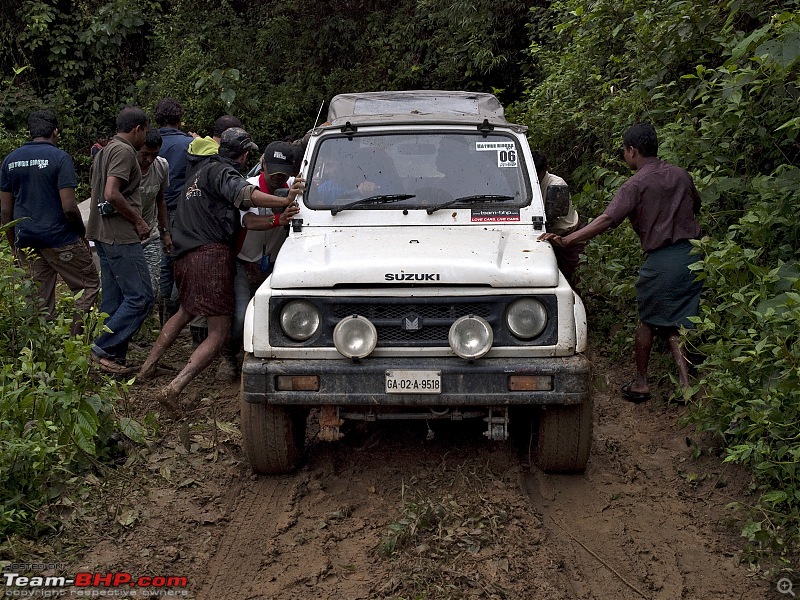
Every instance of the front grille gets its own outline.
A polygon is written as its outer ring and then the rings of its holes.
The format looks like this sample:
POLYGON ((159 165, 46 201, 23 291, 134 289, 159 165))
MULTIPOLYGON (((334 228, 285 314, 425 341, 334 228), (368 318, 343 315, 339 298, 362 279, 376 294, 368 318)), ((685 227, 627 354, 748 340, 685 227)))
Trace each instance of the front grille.
POLYGON ((378 347, 390 347, 400 345, 429 346, 438 346, 447 345, 448 341, 449 326, 434 326, 430 327, 426 326, 419 330, 413 331, 404 330, 401 326, 393 325, 380 326, 376 326, 378 334, 378 347))
POLYGON ((295 342, 284 335, 279 323, 280 313, 284 305, 294 298, 272 298, 271 305, 270 344, 276 347, 333 347, 332 335, 334 327, 343 318, 354 315, 359 315, 368 319, 375 325, 378 335, 377 347, 447 347, 450 327, 459 318, 469 315, 478 316, 486 320, 492 327, 496 346, 545 345, 555 344, 557 334, 557 306, 555 296, 535 296, 546 305, 548 313, 548 324, 543 333, 535 340, 523 341, 514 338, 506 329, 504 316, 507 305, 520 296, 489 296, 478 298, 474 297, 458 298, 347 298, 309 297, 303 298, 316 305, 322 317, 322 324, 318 333, 306 342, 295 342))
POLYGON ((337 303, 332 305, 333 315, 337 320, 354 314, 358 314, 374 321, 378 319, 403 319, 409 312, 414 313, 424 319, 447 319, 454 321, 462 316, 469 314, 486 318, 491 314, 491 305, 487 303, 479 303, 469 302, 455 304, 451 301, 438 303, 420 303, 416 301, 408 304, 402 303, 400 299, 395 299, 392 304, 372 304, 358 302, 350 303, 337 303))

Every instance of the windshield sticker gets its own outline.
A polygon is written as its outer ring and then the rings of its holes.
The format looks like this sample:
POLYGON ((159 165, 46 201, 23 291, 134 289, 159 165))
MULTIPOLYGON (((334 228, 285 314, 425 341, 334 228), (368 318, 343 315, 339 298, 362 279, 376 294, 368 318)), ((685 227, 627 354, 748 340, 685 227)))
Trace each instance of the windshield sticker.
POLYGON ((515 168, 518 166, 517 161, 517 153, 515 145, 513 141, 507 142, 476 142, 476 151, 496 151, 498 156, 498 168, 515 168))
POLYGON ((486 151, 509 150, 515 150, 515 144, 512 140, 507 142, 476 142, 476 151, 486 151))
POLYGON ((519 209, 471 209, 471 222, 520 222, 520 213, 519 209))
POLYGON ((512 149, 513 150, 498 150, 498 167, 503 168, 511 167, 512 168, 517 168, 517 155, 516 150, 512 149))

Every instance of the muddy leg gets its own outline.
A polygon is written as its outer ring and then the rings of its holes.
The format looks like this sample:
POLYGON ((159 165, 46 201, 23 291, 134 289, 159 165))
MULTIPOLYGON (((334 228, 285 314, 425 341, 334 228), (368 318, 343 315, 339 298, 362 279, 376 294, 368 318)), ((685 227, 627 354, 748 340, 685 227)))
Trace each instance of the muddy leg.
POLYGON ((183 329, 194 317, 181 306, 175 314, 164 325, 153 347, 147 357, 140 370, 139 375, 140 379, 147 379, 153 376, 158 361, 177 338, 183 329))
POLYGON ((690 387, 689 374, 689 363, 679 337, 677 331, 670 331, 668 341, 672 356, 678 368, 680 387, 686 389, 690 387))
POLYGON ((647 324, 640 321, 635 336, 635 362, 637 371, 637 375, 633 383, 630 388, 631 391, 645 393, 650 392, 647 378, 649 359, 653 342, 653 329, 647 324))
POLYGON ((176 398, 191 380, 219 356, 225 344, 229 334, 231 320, 231 316, 225 316, 207 317, 208 327, 208 336, 193 352, 184 368, 164 390, 176 398))

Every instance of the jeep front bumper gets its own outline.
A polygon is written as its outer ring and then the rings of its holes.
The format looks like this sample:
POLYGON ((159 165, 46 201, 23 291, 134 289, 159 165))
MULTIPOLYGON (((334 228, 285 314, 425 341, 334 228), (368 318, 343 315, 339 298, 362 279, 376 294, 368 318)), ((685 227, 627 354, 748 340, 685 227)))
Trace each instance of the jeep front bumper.
POLYGON ((343 360, 257 358, 247 355, 242 370, 243 400, 252 403, 305 406, 327 405, 388 407, 437 406, 445 407, 462 406, 491 406, 577 404, 584 402, 590 396, 591 368, 589 361, 582 355, 546 358, 484 358, 472 363, 456 357, 438 358, 371 358, 358 362, 343 360), (440 372, 440 394, 386 393, 386 372, 398 370, 440 372), (278 377, 318 377, 318 391, 278 390, 278 377), (519 376, 550 380, 549 389, 511 391, 510 379, 519 376))

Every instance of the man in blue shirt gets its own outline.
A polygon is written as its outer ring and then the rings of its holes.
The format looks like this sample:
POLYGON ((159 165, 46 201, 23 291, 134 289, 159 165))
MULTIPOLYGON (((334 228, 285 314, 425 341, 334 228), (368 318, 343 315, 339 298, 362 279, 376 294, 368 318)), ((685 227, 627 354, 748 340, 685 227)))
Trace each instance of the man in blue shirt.
MULTIPOLYGON (((184 107, 174 98, 167 97, 160 100, 155 107, 154 117, 163 142, 158 155, 167 160, 169 167, 169 184, 163 193, 167 209, 169 225, 171 226, 179 198, 185 185, 186 172, 189 146, 194 137, 180 129, 184 113, 184 107)), ((174 283, 173 265, 174 259, 169 253, 163 253, 161 262, 160 289, 161 304, 159 308, 162 324, 176 312, 179 304, 177 299, 172 299, 174 283)))
POLYGON ((177 207, 178 199, 182 192, 185 184, 189 144, 193 141, 193 136, 180 130, 185 110, 179 102, 173 98, 163 98, 157 103, 154 113, 154 119, 159 127, 162 143, 159 155, 167 160, 169 164, 169 185, 165 191, 165 200, 168 210, 172 215, 177 207))
POLYGON ((5 158, 0 171, 0 223, 5 224, 13 220, 22 219, 13 228, 6 231, 7 238, 19 264, 28 270, 39 287, 39 294, 51 319, 55 317, 55 289, 57 274, 61 277, 73 293, 83 290, 83 295, 75 301, 76 312, 71 330, 74 335, 82 331, 83 317, 95 301, 99 291, 100 282, 86 239, 86 232, 75 198, 77 183, 73 162, 69 154, 57 148, 59 132, 56 118, 51 110, 33 112, 28 119, 31 140, 12 152, 5 158))

